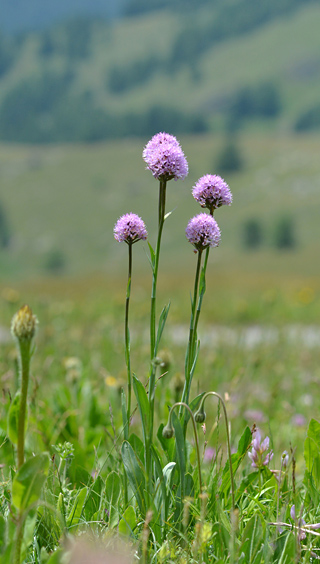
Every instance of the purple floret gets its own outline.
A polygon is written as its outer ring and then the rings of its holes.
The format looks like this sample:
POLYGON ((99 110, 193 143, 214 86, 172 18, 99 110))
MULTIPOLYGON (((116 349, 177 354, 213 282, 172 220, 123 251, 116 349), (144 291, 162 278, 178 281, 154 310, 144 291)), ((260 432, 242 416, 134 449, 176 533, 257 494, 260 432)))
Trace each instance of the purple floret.
POLYGON ((208 174, 200 178, 193 188, 192 193, 193 197, 198 201, 203 208, 208 208, 211 212, 215 209, 223 205, 231 205, 232 201, 232 195, 228 185, 220 176, 208 174))
POLYGON ((220 230, 217 223, 213 217, 205 213, 203 213, 194 217, 190 220, 186 229, 186 236, 189 242, 194 245, 197 250, 200 251, 208 247, 214 247, 218 246, 220 241, 221 235, 220 230))
POLYGON ((146 169, 150 170, 155 178, 167 180, 173 179, 184 179, 188 173, 188 164, 184 154, 179 143, 175 137, 164 132, 161 132, 152 137, 152 138, 147 144, 143 151, 143 158, 147 165, 146 169))
POLYGON ((115 239, 119 242, 125 242, 129 244, 132 244, 140 240, 146 240, 148 234, 144 223, 142 219, 137 215, 133 213, 129 213, 120 217, 116 223, 114 229, 114 235, 115 239))
POLYGON ((268 436, 261 443, 261 435, 259 430, 257 429, 254 434, 254 437, 252 443, 252 450, 248 454, 248 455, 252 462, 251 466, 255 468, 260 468, 260 469, 269 464, 273 457, 273 450, 268 451, 270 447, 270 441, 268 436))

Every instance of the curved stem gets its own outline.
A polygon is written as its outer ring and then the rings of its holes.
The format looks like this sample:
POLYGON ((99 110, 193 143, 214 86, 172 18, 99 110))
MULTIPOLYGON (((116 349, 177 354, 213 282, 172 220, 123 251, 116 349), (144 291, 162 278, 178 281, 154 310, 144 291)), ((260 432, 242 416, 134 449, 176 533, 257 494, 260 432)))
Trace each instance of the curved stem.
POLYGON ((234 480, 232 464, 231 451, 230 438, 227 412, 226 408, 225 403, 221 395, 213 391, 210 391, 205 394, 202 399, 199 408, 198 412, 203 411, 205 399, 209 396, 212 395, 216 397, 220 400, 223 407, 225 421, 226 427, 227 445, 229 462, 230 472, 231 489, 232 501, 232 509, 234 513, 235 507, 235 495, 234 480))
POLYGON ((201 474, 200 455, 199 444, 196 426, 193 413, 189 406, 184 402, 182 401, 180 402, 176 402, 171 408, 169 412, 168 421, 168 426, 172 427, 171 417, 172 419, 172 413, 175 408, 179 406, 184 407, 189 411, 191 417, 194 433, 196 447, 198 466, 199 485, 200 491, 200 495, 202 492, 202 481, 201 474))

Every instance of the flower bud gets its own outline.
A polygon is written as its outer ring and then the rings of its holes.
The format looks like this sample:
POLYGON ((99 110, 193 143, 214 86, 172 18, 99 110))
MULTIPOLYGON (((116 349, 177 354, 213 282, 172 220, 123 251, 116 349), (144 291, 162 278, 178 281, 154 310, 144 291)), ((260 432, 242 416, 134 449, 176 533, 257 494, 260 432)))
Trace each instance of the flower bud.
POLYGON ((174 430, 172 426, 168 423, 163 429, 162 434, 163 437, 167 439, 171 439, 174 435, 174 430))
POLYGON ((197 423, 202 423, 205 421, 206 417, 206 413, 205 413, 203 405, 201 405, 198 411, 195 413, 194 418, 197 423))
POLYGON ((32 311, 28 305, 23 305, 13 317, 11 325, 11 329, 12 335, 20 341, 31 341, 35 334, 36 328, 38 323, 37 316, 33 315, 32 311))

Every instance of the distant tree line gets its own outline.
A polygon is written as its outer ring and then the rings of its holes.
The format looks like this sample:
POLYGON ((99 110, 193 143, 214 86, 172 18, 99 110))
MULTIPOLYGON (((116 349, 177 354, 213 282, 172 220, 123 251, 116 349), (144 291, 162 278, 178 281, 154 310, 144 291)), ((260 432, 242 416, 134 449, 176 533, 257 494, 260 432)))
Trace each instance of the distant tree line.
MULTIPOLYGON (((294 249, 297 245, 297 242, 295 230, 295 224, 292 217, 288 216, 282 216, 277 219, 273 227, 273 232, 272 243, 275 248, 281 251, 290 250, 294 249)), ((256 218, 248 218, 243 225, 242 236, 243 246, 249 250, 255 250, 261 247, 265 244, 265 232, 262 223, 256 218)))
POLYGON ((9 141, 43 143, 56 142, 82 141, 86 142, 137 135, 146 136, 151 135, 158 130, 167 129, 177 134, 188 133, 199 133, 207 130, 207 122, 202 116, 190 114, 177 109, 163 106, 153 106, 142 112, 121 114, 112 114, 94 105, 90 92, 82 94, 75 94, 71 88, 73 80, 73 72, 68 70, 60 73, 46 72, 24 81, 9 92, 4 98, 0 108, 0 139, 9 141))
POLYGON ((228 38, 243 34, 281 16, 287 15, 306 3, 313 3, 317 0, 237 0, 237 2, 227 2, 223 0, 128 0, 124 10, 126 16, 135 16, 147 12, 163 9, 177 10, 180 14, 182 9, 185 17, 185 23, 182 29, 175 39, 172 51, 167 62, 167 68, 174 72, 182 65, 194 67, 200 56, 214 45, 228 38), (204 18, 201 8, 205 8, 210 5, 210 11, 207 11, 204 18))
MULTIPOLYGON (((78 65, 91 57, 94 32, 97 25, 107 25, 91 18, 77 18, 38 33, 36 37, 38 48, 38 71, 28 78, 24 78, 9 90, 3 90, 0 105, 0 139, 6 141, 29 142, 90 141, 136 135, 150 135, 158 129, 169 129, 177 134, 205 132, 208 128, 208 117, 205 109, 200 109, 192 115, 180 108, 163 104, 152 106, 135 113, 131 111, 121 114, 115 114, 96 104, 93 90, 79 92, 77 87, 78 65)), ((196 79, 199 72, 198 56, 215 42, 266 22, 274 14, 287 13, 302 0, 240 0, 230 3, 223 0, 168 0, 132 0, 127 5, 127 9, 140 6, 139 10, 160 9, 165 3, 173 9, 183 5, 192 11, 194 7, 213 7, 212 16, 197 20, 198 10, 188 19, 183 29, 176 39, 171 53, 166 57, 148 53, 144 58, 109 68, 105 81, 105 88, 114 95, 121 95, 145 84, 160 72, 168 78, 180 65, 187 64, 196 79)), ((226 93, 224 100, 218 111, 224 118, 226 130, 232 132, 254 119, 268 119, 277 117, 282 110, 281 92, 276 82, 264 81, 243 87, 232 93, 226 93)), ((9 72, 16 59, 25 48, 26 36, 22 34, 9 38, 0 34, 0 80, 9 72)), ((296 131, 305 131, 320 128, 320 104, 301 113, 294 126, 296 131)), ((231 147, 232 151, 227 150, 225 167, 232 167, 234 171, 241 166, 235 148, 231 147)))
POLYGON ((300 115, 295 124, 295 131, 300 132, 316 130, 320 130, 320 104, 318 104, 305 111, 300 115))

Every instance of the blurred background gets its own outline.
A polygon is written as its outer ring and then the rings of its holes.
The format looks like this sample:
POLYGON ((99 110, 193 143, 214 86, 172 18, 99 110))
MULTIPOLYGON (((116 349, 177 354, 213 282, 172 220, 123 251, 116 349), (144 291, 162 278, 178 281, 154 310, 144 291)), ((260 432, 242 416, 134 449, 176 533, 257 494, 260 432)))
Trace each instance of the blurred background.
MULTIPOLYGON (((161 283, 174 289, 192 281, 195 258, 183 232, 190 217, 201 211, 191 196, 191 187, 201 175, 209 173, 223 175, 234 195, 233 205, 215 213, 222 232, 221 246, 212 253, 209 275, 215 288, 235 296, 234 315, 246 316, 246 301, 255 293, 269 305, 277 299, 277 292, 289 300, 297 318, 305 312, 308 319, 315 321, 319 312, 320 268, 320 157, 320 4, 314 0, 124 0, 0 0, 0 281, 9 300, 8 288, 45 279, 55 280, 63 291, 68 280, 86 285, 122 279, 127 266, 127 249, 113 240, 113 226, 119 215, 131 211, 142 216, 148 227, 151 244, 155 244, 158 184, 146 169, 141 155, 143 147, 151 136, 161 130, 177 135, 189 162, 190 174, 184 182, 169 182, 167 210, 175 209, 166 226, 161 267, 166 274, 161 283)), ((145 244, 135 246, 135 270, 142 284, 151 282, 145 244)))

